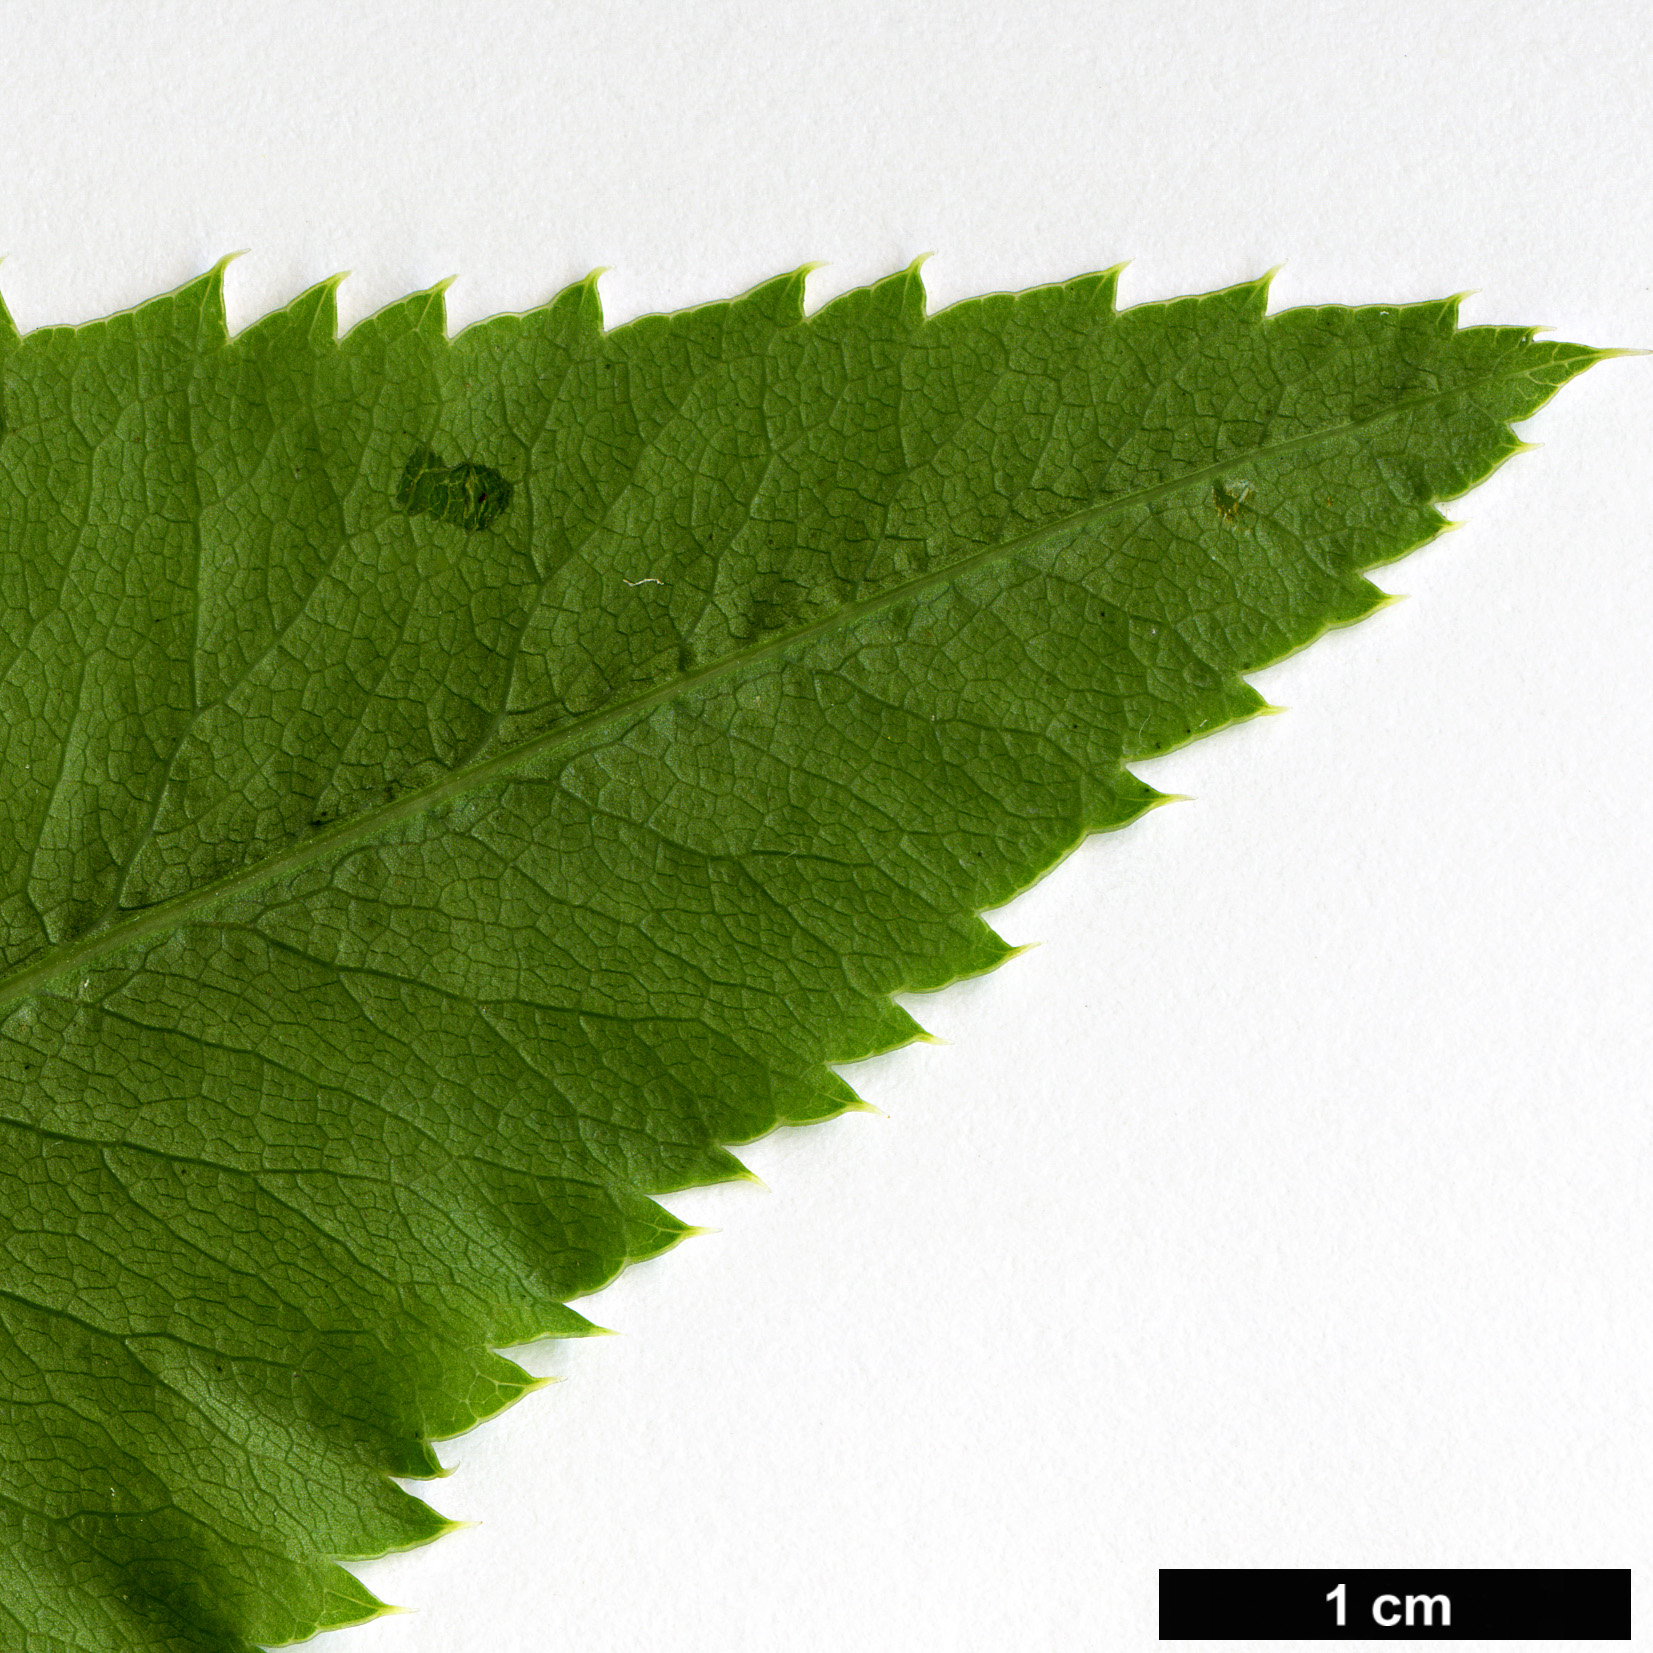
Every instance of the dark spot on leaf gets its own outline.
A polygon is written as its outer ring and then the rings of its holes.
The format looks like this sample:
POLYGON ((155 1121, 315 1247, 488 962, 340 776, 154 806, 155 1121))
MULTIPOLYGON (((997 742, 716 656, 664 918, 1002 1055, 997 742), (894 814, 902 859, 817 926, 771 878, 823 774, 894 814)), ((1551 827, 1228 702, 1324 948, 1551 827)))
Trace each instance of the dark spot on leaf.
POLYGON ((495 470, 466 461, 449 466, 428 446, 415 447, 406 464, 394 495, 395 506, 410 516, 426 514, 470 533, 489 528, 510 507, 514 486, 495 470))

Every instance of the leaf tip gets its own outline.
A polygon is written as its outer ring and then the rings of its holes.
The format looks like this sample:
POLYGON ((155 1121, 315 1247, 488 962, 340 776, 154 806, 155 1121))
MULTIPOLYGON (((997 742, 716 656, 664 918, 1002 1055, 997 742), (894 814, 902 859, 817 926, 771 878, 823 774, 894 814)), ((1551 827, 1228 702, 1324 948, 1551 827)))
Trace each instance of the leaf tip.
MULTIPOLYGON (((386 1617, 409 1614, 415 1610, 407 1607, 388 1603, 380 1603, 374 1613, 366 1620, 361 1622, 371 1623, 386 1617)), ((444 1528, 441 1537, 453 1528, 449 1526, 444 1528)))

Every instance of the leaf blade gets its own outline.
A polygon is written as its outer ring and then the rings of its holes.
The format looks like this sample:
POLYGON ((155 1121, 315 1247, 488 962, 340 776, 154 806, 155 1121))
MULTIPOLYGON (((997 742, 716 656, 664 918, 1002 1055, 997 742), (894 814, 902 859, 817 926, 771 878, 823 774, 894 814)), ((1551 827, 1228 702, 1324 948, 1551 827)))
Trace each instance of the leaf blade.
MULTIPOLYGON (((738 1169, 723 1147, 854 1101, 828 1065, 894 1047, 917 1031, 888 995, 993 967, 1009 951, 975 915, 1035 879, 1090 831, 1126 824, 1156 799, 1124 766, 1261 708, 1242 676, 1383 601, 1362 574, 1440 531, 1436 501, 1462 491, 1520 446, 1507 428, 1600 354, 1507 329, 1456 329, 1455 305, 1266 313, 1266 283, 1119 313, 1108 274, 926 315, 913 269, 803 316, 801 272, 731 302, 602 332, 593 283, 447 340, 439 290, 395 304, 335 343, 328 284, 232 340, 221 335, 221 271, 109 325, 27 338, 6 355, 8 530, 13 558, 67 577, 116 546, 137 545, 117 591, 93 585, 84 616, 160 655, 158 713, 137 716, 124 797, 35 784, 29 830, 86 847, 55 908, 12 876, 0 1059, 18 1164, 50 1167, 49 1139, 108 1214, 72 1235, 27 1234, 42 1313, 85 1310, 120 1348, 183 1343, 225 1358, 175 1428, 193 1442, 222 1394, 253 1484, 272 1428, 315 1467, 265 1513, 267 1565, 170 1534, 196 1573, 148 1590, 158 1612, 239 1646, 366 1603, 316 1559, 429 1535, 440 1518, 376 1494, 384 1473, 432 1473, 429 1439, 470 1426, 527 1386, 489 1347, 585 1329, 566 1303, 684 1232, 649 1196, 738 1169), (480 532, 446 509, 410 514, 397 489, 417 451, 504 477, 512 502, 480 532), (73 430, 124 479, 108 526, 53 483, 53 440, 73 430), (82 405, 111 356, 126 374, 88 441, 82 405), (115 1271, 120 1232, 142 1232, 159 1271, 115 1271), (275 1402, 264 1370, 281 1367, 299 1399, 275 1402)), ((81 710, 89 668, 105 703, 138 704, 141 671, 87 622, 96 645, 54 661, 81 710)), ((107 1524, 115 1578, 163 1543, 130 1510, 107 1524)), ((114 742, 76 744, 72 718, 59 769, 108 767, 114 742)), ((165 1449, 145 1471, 200 1498, 188 1467, 165 1449)), ((24 595, 32 629, 61 620, 42 577, 24 595)))

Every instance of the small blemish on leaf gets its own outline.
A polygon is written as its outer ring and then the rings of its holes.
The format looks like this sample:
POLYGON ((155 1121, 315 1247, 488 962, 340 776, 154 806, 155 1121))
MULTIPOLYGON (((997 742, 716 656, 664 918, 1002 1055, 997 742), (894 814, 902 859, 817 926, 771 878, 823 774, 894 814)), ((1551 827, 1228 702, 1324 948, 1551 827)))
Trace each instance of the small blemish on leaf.
POLYGON ((1234 482, 1232 489, 1220 482, 1213 485, 1212 500, 1220 519, 1226 523, 1234 523, 1241 508, 1251 497, 1254 492, 1252 485, 1247 482, 1234 482))
POLYGON ((514 486, 497 471, 465 460, 449 467, 429 446, 415 447, 406 464, 394 495, 395 506, 410 516, 426 514, 470 533, 487 529, 511 506, 514 486))

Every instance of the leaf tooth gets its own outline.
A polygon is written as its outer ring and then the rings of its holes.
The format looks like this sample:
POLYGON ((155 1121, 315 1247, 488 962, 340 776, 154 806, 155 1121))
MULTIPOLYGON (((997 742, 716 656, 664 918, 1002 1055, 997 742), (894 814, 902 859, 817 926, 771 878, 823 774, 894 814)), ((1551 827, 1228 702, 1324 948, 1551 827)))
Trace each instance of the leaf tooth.
POLYGON ((1070 290, 1077 290, 1107 316, 1112 317, 1118 313, 1118 289, 1120 280, 1128 265, 1128 260, 1062 284, 1070 290))
POLYGON ((1261 309, 1266 312, 1272 285, 1276 277, 1285 266, 1285 260, 1272 266, 1252 282, 1246 285, 1257 293, 1261 309))
POLYGON ((399 315, 405 315, 412 323, 410 331, 427 335, 432 343, 446 346, 448 339, 445 293, 458 277, 448 275, 431 286, 392 301, 354 325, 341 340, 342 344, 358 343, 394 323, 399 315))

